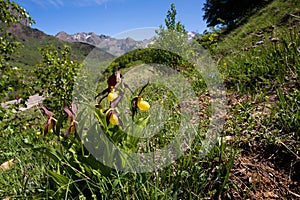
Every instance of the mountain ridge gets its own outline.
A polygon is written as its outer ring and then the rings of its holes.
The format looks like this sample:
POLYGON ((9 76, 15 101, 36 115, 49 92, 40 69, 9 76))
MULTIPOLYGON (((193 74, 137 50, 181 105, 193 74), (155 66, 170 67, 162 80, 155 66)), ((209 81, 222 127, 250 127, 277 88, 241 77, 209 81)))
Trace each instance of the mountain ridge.
POLYGON ((145 39, 141 41, 135 40, 134 39, 129 37, 122 39, 117 39, 110 36, 104 35, 105 34, 98 35, 93 32, 80 32, 73 34, 69 34, 63 31, 61 31, 55 35, 56 38, 62 41, 73 43, 74 42, 80 42, 89 44, 99 48, 102 50, 106 51, 111 54, 118 56, 123 54, 131 50, 133 50, 139 47, 146 47, 148 43, 152 41, 152 39, 145 39))
MULTIPOLYGON (((18 53, 13 56, 10 61, 11 65, 16 67, 23 68, 28 71, 41 62, 41 54, 39 49, 44 48, 50 45, 57 49, 62 49, 66 45, 70 46, 72 50, 71 49, 72 58, 80 62, 84 60, 87 55, 96 47, 87 43, 79 42, 67 42, 59 39, 54 36, 45 33, 35 28, 30 27, 23 24, 17 24, 10 27, 6 30, 12 34, 13 39, 21 44, 21 48, 18 48, 18 53)), ((108 54, 107 54, 107 56, 113 56, 108 54)))
MULTIPOLYGON (((41 62, 41 56, 39 50, 40 48, 44 48, 48 45, 54 46, 60 49, 65 45, 69 45, 72 49, 73 59, 80 61, 84 60, 87 55, 96 47, 101 51, 103 51, 109 56, 119 56, 124 54, 132 50, 139 48, 144 48, 153 41, 153 38, 138 41, 133 39, 129 37, 120 39, 115 38, 102 34, 98 35, 93 32, 80 32, 73 34, 69 34, 63 31, 58 32, 55 36, 49 35, 38 29, 29 26, 25 24, 17 24, 9 27, 8 31, 12 33, 14 39, 22 44, 23 48, 19 48, 19 52, 18 55, 14 55, 12 61, 11 61, 14 66, 29 69, 41 62)), ((200 35, 192 32, 188 34, 188 39, 199 36, 200 35)))

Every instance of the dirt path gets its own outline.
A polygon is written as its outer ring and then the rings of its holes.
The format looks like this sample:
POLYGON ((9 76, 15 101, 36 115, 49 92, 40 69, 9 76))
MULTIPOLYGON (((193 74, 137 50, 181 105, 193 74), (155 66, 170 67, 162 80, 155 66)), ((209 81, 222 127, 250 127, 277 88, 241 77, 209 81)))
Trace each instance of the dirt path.
MULTIPOLYGON (((22 111, 32 108, 32 107, 37 105, 43 101, 44 99, 44 97, 40 96, 37 94, 36 95, 30 96, 28 100, 26 102, 27 107, 25 108, 21 107, 20 110, 22 111)), ((1 103, 1 106, 5 108, 9 106, 10 105, 17 103, 18 100, 11 100, 13 101, 4 102, 6 103, 1 103)))

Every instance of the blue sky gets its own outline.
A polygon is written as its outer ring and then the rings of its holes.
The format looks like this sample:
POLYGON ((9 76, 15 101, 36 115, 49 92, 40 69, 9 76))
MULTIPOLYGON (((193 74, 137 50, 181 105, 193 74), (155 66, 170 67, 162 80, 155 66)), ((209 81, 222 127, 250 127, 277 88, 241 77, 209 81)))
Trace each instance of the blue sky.
POLYGON ((50 35, 55 35, 60 31, 64 31, 70 34, 73 34, 79 32, 94 32, 99 35, 102 34, 111 36, 115 36, 122 32, 134 29, 140 29, 152 27, 153 30, 161 25, 164 25, 164 20, 167 12, 170 8, 171 3, 174 3, 177 11, 177 19, 183 23, 188 31, 194 31, 200 33, 206 28, 206 24, 202 19, 203 13, 202 8, 205 0, 121 0, 13 0, 26 9, 36 22, 32 27, 36 28, 50 35))

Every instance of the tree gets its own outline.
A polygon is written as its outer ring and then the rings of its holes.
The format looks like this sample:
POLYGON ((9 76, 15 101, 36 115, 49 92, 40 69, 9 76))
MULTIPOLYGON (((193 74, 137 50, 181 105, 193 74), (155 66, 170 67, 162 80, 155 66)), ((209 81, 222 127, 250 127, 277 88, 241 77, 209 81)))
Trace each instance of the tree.
MULTIPOLYGON (((33 19, 29 15, 25 10, 17 4, 8 0, 0 0, 0 53, 0 97, 1 101, 6 101, 9 93, 15 91, 19 88, 23 88, 24 97, 27 97, 26 90, 27 92, 26 84, 23 78, 25 73, 22 73, 22 69, 18 69, 10 64, 10 60, 13 54, 15 54, 20 46, 20 44, 12 39, 12 34, 7 30, 11 25, 16 24, 21 22, 25 22, 28 24, 34 23, 33 19)), ((0 121, 8 116, 11 110, 0 107, 0 121)), ((23 98, 23 104, 25 99, 23 98)), ((0 127, 1 128, 1 122, 0 127)))
POLYGON ((206 0, 206 2, 204 5, 203 10, 204 12, 203 19, 206 20, 208 27, 213 27, 217 25, 226 26, 232 26, 237 23, 243 18, 247 16, 247 12, 248 13, 256 7, 263 5, 272 0, 238 0, 240 1, 234 0, 206 0))
MULTIPOLYGON (((19 69, 16 67, 10 64, 11 57, 15 54, 20 46, 19 42, 13 41, 13 36, 8 30, 9 26, 22 22, 26 22, 28 25, 34 22, 33 20, 25 10, 17 4, 8 0, 0 0, 0 64, 0 98, 1 102, 7 101, 8 97, 10 93, 14 92, 20 88, 22 88, 22 94, 18 94, 22 99, 23 106, 28 95, 29 87, 26 87, 27 83, 24 78, 23 69, 19 69)), ((14 109, 18 110, 20 104, 16 105, 12 105, 5 108, 0 105, 0 135, 5 135, 9 137, 8 134, 13 132, 16 133, 20 133, 21 128, 20 124, 25 124, 24 120, 16 113, 14 109)), ((20 99, 17 96, 16 99, 20 99)))
POLYGON ((181 55, 187 51, 186 47, 187 37, 187 32, 184 27, 184 26, 181 22, 176 20, 177 11, 174 4, 172 2, 170 10, 168 10, 165 20, 165 27, 161 25, 159 29, 156 32, 158 36, 154 41, 154 43, 149 47, 155 48, 151 55, 153 63, 160 63, 165 64, 171 66, 175 68, 182 63, 182 58, 178 55, 181 55))
POLYGON ((21 7, 16 3, 5 0, 0 0, 0 8, 1 6, 0 15, 0 26, 1 24, 0 31, 0 100, 7 96, 9 91, 14 91, 18 86, 19 82, 19 78, 23 73, 19 73, 17 68, 8 64, 11 57, 17 50, 20 44, 18 42, 12 41, 12 35, 6 29, 13 24, 16 24, 20 22, 25 20, 30 24, 34 22, 27 12, 21 7))
POLYGON ((20 45, 17 41, 12 41, 12 34, 7 31, 7 30, 11 25, 26 21, 28 25, 29 24, 33 23, 33 20, 25 10, 17 4, 8 0, 0 0, 0 8, 1 6, 0 15, 0 26, 1 24, 0 31, 0 100, 7 96, 9 91, 13 91, 20 87, 21 82, 20 82, 22 74, 16 67, 10 65, 9 61, 10 61, 12 55, 16 53, 17 49, 20 45))
POLYGON ((71 106, 73 95, 73 89, 76 79, 77 73, 81 65, 80 63, 71 59, 71 48, 65 45, 63 49, 59 50, 52 45, 40 49, 42 56, 42 63, 38 65, 34 71, 34 73, 37 78, 35 85, 36 92, 42 93, 44 97, 48 98, 43 102, 47 107, 53 110, 55 114, 57 113, 61 114, 64 113, 64 106, 71 106), (42 88, 39 87, 42 86, 42 88))
MULTIPOLYGON (((176 18, 177 12, 174 3, 171 4, 171 9, 167 11, 167 15, 165 19, 165 23, 167 30, 172 31, 174 31, 178 33, 186 33, 186 31, 183 24, 179 21, 176 22, 176 18)), ((163 30, 165 29, 161 26, 159 27, 163 30)))

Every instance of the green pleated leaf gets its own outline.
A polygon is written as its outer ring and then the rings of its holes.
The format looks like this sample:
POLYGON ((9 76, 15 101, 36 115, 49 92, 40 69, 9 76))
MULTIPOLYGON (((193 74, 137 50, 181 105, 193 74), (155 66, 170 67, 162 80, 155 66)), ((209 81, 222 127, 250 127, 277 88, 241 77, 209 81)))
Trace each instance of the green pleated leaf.
POLYGON ((64 186, 65 186, 69 183, 69 179, 66 177, 62 175, 57 173, 50 170, 47 171, 49 177, 53 179, 57 184, 63 187, 64 186))

